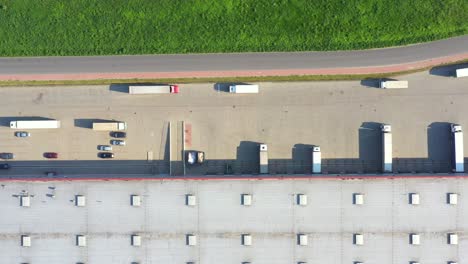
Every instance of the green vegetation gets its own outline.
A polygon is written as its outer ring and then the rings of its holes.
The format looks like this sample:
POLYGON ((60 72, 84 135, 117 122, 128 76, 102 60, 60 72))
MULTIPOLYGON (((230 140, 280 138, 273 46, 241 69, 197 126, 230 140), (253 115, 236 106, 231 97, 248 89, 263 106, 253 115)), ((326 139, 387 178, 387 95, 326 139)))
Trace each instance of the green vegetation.
POLYGON ((0 0, 0 56, 82 55, 184 53, 261 51, 292 51, 360 49, 399 45, 434 40, 468 33, 468 0, 240 0, 50 0, 0 0))
POLYGON ((175 83, 179 84, 188 83, 229 83, 252 82, 283 82, 306 81, 333 81, 356 80, 371 79, 384 78, 417 72, 422 70, 411 70, 402 72, 379 74, 335 75, 312 75, 272 76, 250 77, 224 77, 202 78, 181 78, 159 79, 107 79, 85 80, 57 80, 23 81, 6 81, 0 80, 0 87, 5 86, 17 86, 66 85, 91 85, 124 84, 147 83, 175 83))

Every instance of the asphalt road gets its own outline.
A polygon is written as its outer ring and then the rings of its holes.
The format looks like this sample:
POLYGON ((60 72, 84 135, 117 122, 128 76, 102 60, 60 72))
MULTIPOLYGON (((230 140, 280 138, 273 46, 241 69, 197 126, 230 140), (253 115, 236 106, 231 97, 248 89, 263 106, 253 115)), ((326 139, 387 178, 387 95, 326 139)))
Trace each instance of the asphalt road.
POLYGON ((261 71, 266 70, 302 69, 336 68, 341 67, 369 67, 391 65, 422 61, 468 53, 468 35, 459 37, 409 46, 381 49, 357 51, 319 52, 253 53, 219 54, 158 55, 118 56, 60 57, 5 58, 0 58, 0 75, 25 74, 58 74, 115 73, 156 72, 230 71, 245 70, 261 71))

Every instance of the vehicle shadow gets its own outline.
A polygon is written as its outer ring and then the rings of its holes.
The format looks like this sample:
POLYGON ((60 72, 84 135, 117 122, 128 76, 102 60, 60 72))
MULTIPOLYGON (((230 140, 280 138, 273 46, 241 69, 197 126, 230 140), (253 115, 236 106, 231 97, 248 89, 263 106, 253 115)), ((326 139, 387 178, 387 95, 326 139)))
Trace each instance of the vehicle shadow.
POLYGON ((455 71, 460 68, 468 68, 468 63, 461 63, 463 64, 458 64, 439 66, 431 68, 429 72, 430 74, 431 75, 447 77, 454 77, 455 79, 455 71))
POLYGON ((123 93, 128 93, 129 91, 129 84, 111 84, 109 88, 110 91, 118 92, 123 93))
POLYGON ((0 126, 10 127, 10 122, 13 121, 22 121, 26 120, 30 121, 49 120, 56 120, 52 118, 41 117, 35 116, 13 116, 11 117, 0 117, 0 126))
POLYGON ((299 174, 308 173, 312 173, 312 150, 314 146, 315 145, 303 144, 295 144, 293 148, 292 149, 292 163, 296 169, 295 169, 294 173, 299 174))
POLYGON ((397 79, 387 78, 371 78, 367 79, 361 80, 360 84, 365 87, 370 88, 379 88, 380 90, 380 83, 383 81, 394 81, 397 79))
POLYGON ((229 83, 215 83, 213 87, 215 91, 220 92, 224 92, 229 93, 229 86, 234 85, 247 85, 248 83, 239 82, 235 83, 231 83, 233 82, 229 83))
POLYGON ((364 164, 373 164, 375 168, 369 168, 366 170, 377 172, 381 170, 380 166, 382 159, 382 146, 381 142, 382 138, 381 127, 380 129, 381 123, 373 122, 363 122, 359 130, 359 160, 364 164))

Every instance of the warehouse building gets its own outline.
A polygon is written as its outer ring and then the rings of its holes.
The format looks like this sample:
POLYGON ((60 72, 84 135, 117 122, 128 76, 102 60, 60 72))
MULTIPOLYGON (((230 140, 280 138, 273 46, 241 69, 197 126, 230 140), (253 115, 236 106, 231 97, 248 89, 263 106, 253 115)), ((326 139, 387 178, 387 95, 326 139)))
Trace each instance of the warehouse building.
POLYGON ((338 179, 232 180, 168 180, 24 182, 4 181, 0 193, 0 263, 58 264, 63 263, 172 263, 176 264, 247 263, 255 264, 368 263, 460 263, 468 258, 468 242, 465 238, 468 234, 468 179, 460 178, 435 179, 431 178, 394 179, 338 179))

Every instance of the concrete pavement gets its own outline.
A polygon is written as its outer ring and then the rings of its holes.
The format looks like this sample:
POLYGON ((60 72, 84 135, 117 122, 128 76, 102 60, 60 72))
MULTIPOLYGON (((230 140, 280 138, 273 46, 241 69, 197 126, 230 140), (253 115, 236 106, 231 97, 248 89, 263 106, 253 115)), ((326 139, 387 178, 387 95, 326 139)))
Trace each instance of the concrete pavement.
POLYGON ((129 79, 207 77, 298 75, 355 74, 384 73, 417 69, 467 59, 468 55, 468 35, 426 43, 400 47, 357 51, 315 52, 211 54, 163 55, 117 56, 71 57, 4 58, 0 58, 0 80, 61 80, 108 79, 129 79))
MULTIPOLYGON (((381 151, 379 125, 384 122, 393 125, 394 167, 398 173, 423 172, 449 172, 451 152, 449 137, 449 123, 459 123, 466 129, 468 125, 468 79, 446 77, 453 68, 443 67, 430 73, 424 72, 399 77, 409 81, 410 89, 390 90, 378 89, 376 80, 331 82, 306 82, 260 83, 260 94, 245 95, 226 93, 226 84, 204 83, 181 85, 180 94, 154 95, 129 95, 124 86, 5 87, 0 90, 0 103, 2 107, 0 134, 1 152, 14 152, 17 160, 9 161, 13 169, 0 172, 3 177, 15 177, 21 175, 41 175, 50 170, 72 177, 95 174, 119 177, 126 174, 145 175, 169 174, 169 147, 174 151, 170 160, 176 163, 180 161, 180 120, 187 124, 186 150, 204 150, 207 159, 204 165, 187 167, 187 175, 223 175, 231 165, 231 175, 258 175, 258 143, 265 143, 269 145, 270 173, 277 175, 289 175, 310 173, 311 161, 310 147, 315 144, 322 147, 323 169, 325 173, 374 173, 379 171, 381 151), (127 147, 114 147, 115 160, 102 160, 97 157, 97 145, 110 143, 109 133, 92 131, 91 122, 95 119, 120 120, 128 123, 127 147), (62 128, 54 130, 31 130, 31 138, 15 138, 8 121, 30 117, 46 117, 61 120, 62 128), (59 160, 46 160, 41 155, 47 151, 59 152, 59 160), (171 140, 168 139, 168 122, 174 125, 171 140), (148 162, 148 153, 152 153, 153 160, 148 162)), ((468 154, 468 143, 464 151, 468 154)))

